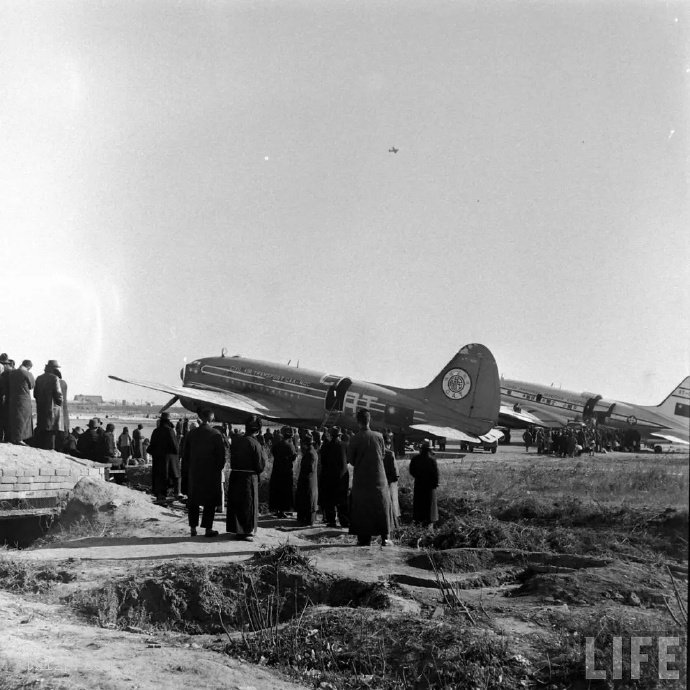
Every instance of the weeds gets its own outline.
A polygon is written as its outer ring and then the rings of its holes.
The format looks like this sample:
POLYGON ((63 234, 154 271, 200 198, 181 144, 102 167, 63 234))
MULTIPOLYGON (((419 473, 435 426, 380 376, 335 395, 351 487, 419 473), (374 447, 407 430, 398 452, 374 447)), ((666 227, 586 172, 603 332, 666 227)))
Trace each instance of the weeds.
POLYGON ((17 560, 3 555, 0 559, 0 588, 13 592, 30 593, 43 592, 55 583, 65 583, 75 580, 76 576, 70 571, 59 569, 51 565, 43 565, 29 561, 17 560))

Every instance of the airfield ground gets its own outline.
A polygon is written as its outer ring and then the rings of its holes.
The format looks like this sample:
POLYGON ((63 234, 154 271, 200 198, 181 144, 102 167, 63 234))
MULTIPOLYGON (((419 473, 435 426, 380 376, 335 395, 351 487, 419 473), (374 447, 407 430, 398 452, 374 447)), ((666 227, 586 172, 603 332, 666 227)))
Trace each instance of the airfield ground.
MULTIPOLYGON (((541 688, 596 687, 585 676, 584 637, 595 637, 597 668, 611 669, 612 636, 653 635, 687 634, 688 502, 688 454, 610 454, 561 459, 540 457, 514 445, 489 453, 468 454, 461 460, 441 460, 440 521, 434 530, 403 524, 392 547, 357 547, 347 532, 324 527, 296 528, 294 521, 262 516, 258 539, 252 545, 225 538, 221 514, 217 516, 218 539, 189 538, 183 506, 157 507, 143 491, 85 479, 77 486, 71 502, 44 538, 28 549, 0 551, 0 690, 23 688, 325 688, 541 688)), ((638 683, 621 681, 625 687, 656 687, 658 671, 653 653, 638 683)), ((405 461, 401 461, 401 506, 409 516, 412 488, 405 461)), ((131 486, 146 486, 145 467, 130 471, 131 486)), ((678 681, 664 680, 658 687, 685 687, 684 665, 678 681)), ((629 678, 629 661, 624 652, 623 678, 629 678)))

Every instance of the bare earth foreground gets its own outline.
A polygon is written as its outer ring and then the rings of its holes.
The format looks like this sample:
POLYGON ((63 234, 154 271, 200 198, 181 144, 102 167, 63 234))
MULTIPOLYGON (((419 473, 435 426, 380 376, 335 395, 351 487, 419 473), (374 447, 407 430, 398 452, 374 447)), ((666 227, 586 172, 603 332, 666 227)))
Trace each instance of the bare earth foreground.
MULTIPOLYGON (((611 638, 615 635, 687 635, 688 456, 614 453, 587 458, 546 458, 513 446, 500 448, 498 454, 469 454, 462 460, 441 460, 440 521, 434 530, 403 524, 392 547, 357 547, 344 529, 297 528, 293 520, 263 516, 255 543, 236 542, 224 533, 223 515, 217 515, 218 539, 190 538, 183 505, 154 506, 145 492, 86 477, 77 484, 67 505, 45 538, 25 550, 0 550, 0 688, 262 688, 548 687, 591 687, 585 675, 584 637, 595 637, 597 668, 610 671, 611 638)), ((675 648, 678 680, 660 680, 656 657, 635 681, 624 658, 622 687, 685 687, 684 651, 675 648)), ((401 460, 401 506, 409 515, 411 482, 401 460)))

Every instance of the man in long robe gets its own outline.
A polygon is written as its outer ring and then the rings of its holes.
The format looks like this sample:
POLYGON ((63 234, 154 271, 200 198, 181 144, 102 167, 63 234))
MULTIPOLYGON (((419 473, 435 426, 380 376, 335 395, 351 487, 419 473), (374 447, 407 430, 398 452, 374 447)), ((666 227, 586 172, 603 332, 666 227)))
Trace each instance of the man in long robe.
POLYGON ((261 430, 261 420, 252 414, 245 424, 245 436, 234 435, 230 449, 231 467, 228 489, 226 524, 226 531, 235 534, 237 539, 253 542, 253 536, 258 528, 258 491, 259 477, 265 468, 266 460, 264 449, 257 437, 261 430))
POLYGON ((33 424, 31 392, 35 384, 35 379, 31 372, 32 364, 31 360, 24 360, 19 368, 9 372, 8 381, 9 415, 9 441, 15 444, 26 445, 27 440, 33 437, 33 424))
POLYGON ((132 456, 135 461, 142 460, 146 459, 143 453, 142 444, 142 433, 143 425, 138 423, 137 428, 133 429, 132 438, 132 456))
POLYGON ((298 525, 311 526, 315 523, 318 504, 318 483, 317 478, 318 456, 314 447, 312 435, 308 431, 301 436, 301 456, 299 473, 295 498, 295 504, 298 525))
POLYGON ((349 476, 346 450, 340 439, 340 428, 333 427, 325 433, 326 438, 320 450, 319 500, 327 526, 336 527, 336 515, 342 527, 349 527, 349 521, 347 501, 349 488, 349 476))
POLYGON ((152 457, 152 491, 158 504, 166 503, 169 481, 173 481, 177 490, 176 495, 180 494, 181 488, 179 462, 179 449, 176 434, 168 412, 162 412, 160 418, 158 426, 153 430, 147 451, 152 457))
POLYGON ((439 481, 438 469, 435 457, 429 443, 425 441, 421 444, 420 453, 412 457, 409 467, 409 473, 414 479, 413 508, 413 520, 425 526, 432 525, 438 520, 437 498, 436 494, 439 481))
POLYGON ((60 383, 59 366, 56 360, 49 360, 44 369, 44 373, 35 378, 34 396, 36 400, 37 418, 36 433, 39 447, 48 450, 55 450, 56 436, 61 427, 61 413, 63 401, 62 389, 60 383))
POLYGON ((222 502, 221 488, 223 468, 225 464, 225 444, 221 432, 211 426, 214 419, 213 412, 208 409, 201 409, 198 413, 201 423, 198 427, 188 431, 184 436, 182 467, 185 473, 185 482, 188 494, 187 509, 191 536, 196 536, 199 523, 200 507, 203 506, 203 514, 200 526, 206 530, 204 536, 210 538, 218 536, 218 532, 212 528, 216 509, 222 502))
POLYGON ((293 489, 294 485, 293 470, 293 464, 297 456, 292 440, 293 432, 292 427, 286 426, 281 429, 281 436, 279 440, 274 440, 272 444, 273 465, 269 482, 269 506, 271 510, 276 512, 277 518, 285 518, 287 513, 293 511, 293 489))
POLYGON ((383 462, 384 450, 384 442, 381 434, 370 429, 370 413, 366 410, 358 410, 357 421, 360 429, 350 440, 348 448, 348 461, 354 468, 352 481, 349 532, 357 536, 359 546, 370 546, 372 536, 380 534, 382 546, 391 544, 389 540, 391 514, 389 489, 383 462))

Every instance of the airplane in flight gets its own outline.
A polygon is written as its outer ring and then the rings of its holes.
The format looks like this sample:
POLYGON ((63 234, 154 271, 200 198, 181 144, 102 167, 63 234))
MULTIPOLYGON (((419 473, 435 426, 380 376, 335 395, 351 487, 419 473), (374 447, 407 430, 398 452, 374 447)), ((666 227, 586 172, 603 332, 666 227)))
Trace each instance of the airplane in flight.
POLYGON ((500 401, 497 365, 491 352, 482 344, 470 344, 463 347, 425 388, 407 389, 356 380, 346 377, 236 356, 208 357, 194 360, 180 371, 182 387, 110 376, 114 380, 166 393, 173 396, 161 411, 179 402, 192 413, 209 406, 219 421, 242 424, 250 414, 258 415, 269 422, 294 426, 325 426, 338 425, 344 428, 356 428, 355 414, 362 408, 370 411, 373 429, 390 429, 401 434, 419 432, 448 439, 468 442, 495 441, 503 434, 493 428, 497 425, 500 401))
POLYGON ((579 393, 542 385, 513 380, 501 379, 500 423, 505 426, 517 428, 532 426, 563 426, 574 422, 591 423, 624 431, 638 431, 642 437, 654 437, 689 446, 690 428, 690 376, 684 379, 662 402, 655 406, 642 406, 615 400, 607 400, 600 395, 587 392, 579 393))
POLYGON ((389 148, 388 152, 396 154, 399 152, 399 149, 393 146, 394 147, 389 148))

